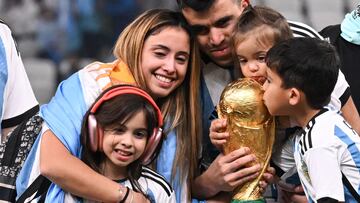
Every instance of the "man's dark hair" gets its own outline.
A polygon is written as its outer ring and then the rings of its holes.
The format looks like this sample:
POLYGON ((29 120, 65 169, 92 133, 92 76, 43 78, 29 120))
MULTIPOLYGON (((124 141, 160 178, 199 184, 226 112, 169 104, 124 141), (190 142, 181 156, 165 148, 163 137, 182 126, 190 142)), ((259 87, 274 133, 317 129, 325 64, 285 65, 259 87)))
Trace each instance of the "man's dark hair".
POLYGON ((267 66, 273 71, 277 73, 282 80, 282 87, 287 88, 295 87, 304 92, 307 101, 310 107, 318 110, 329 103, 331 94, 336 84, 340 65, 340 60, 334 47, 325 41, 313 38, 293 38, 277 44, 268 51, 266 59, 267 66))
POLYGON ((188 7, 196 11, 202 11, 206 10, 211 7, 212 3, 213 5, 214 0, 177 0, 177 3, 180 9, 184 9, 182 8, 188 7))

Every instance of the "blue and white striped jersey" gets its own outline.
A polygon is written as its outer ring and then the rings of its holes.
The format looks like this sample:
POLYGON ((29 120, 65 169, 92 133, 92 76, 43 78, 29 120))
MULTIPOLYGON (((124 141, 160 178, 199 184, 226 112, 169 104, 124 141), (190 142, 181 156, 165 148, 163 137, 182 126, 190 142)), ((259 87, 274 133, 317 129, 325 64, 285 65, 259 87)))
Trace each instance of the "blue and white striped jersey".
MULTIPOLYGON (((165 178, 154 171, 147 167, 143 166, 140 177, 138 180, 142 190, 147 196, 151 203, 175 203, 176 199, 174 191, 170 185, 165 179, 165 178)), ((95 203, 95 201, 85 200, 74 196, 67 192, 65 195, 64 203, 95 203)), ((133 189, 132 185, 128 179, 118 181, 122 184, 126 186, 131 189, 133 189)))
POLYGON ((350 192, 351 190, 360 195, 360 137, 351 127, 338 112, 324 108, 309 121, 302 133, 296 136, 295 147, 295 151, 294 155, 299 176, 309 202, 317 202, 320 198, 328 197, 339 201, 352 202, 357 202, 350 192), (344 177, 349 181, 342 181, 344 177))
POLYGON ((16 46, 11 34, 9 27, 0 20, 0 114, 1 118, 0 122, 1 129, 15 126, 21 123, 25 119, 34 114, 38 111, 38 104, 25 71, 24 66, 19 53, 16 48, 16 46))

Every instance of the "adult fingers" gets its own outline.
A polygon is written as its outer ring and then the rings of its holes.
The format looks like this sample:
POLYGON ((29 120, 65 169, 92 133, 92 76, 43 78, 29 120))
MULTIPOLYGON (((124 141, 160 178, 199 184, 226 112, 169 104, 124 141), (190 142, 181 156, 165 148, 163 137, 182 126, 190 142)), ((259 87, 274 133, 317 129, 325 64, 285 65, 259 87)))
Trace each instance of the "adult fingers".
POLYGON ((224 139, 217 140, 211 139, 211 143, 215 146, 220 150, 222 151, 222 147, 225 143, 226 144, 227 141, 224 139))
POLYGON ((256 164, 252 166, 244 167, 238 170, 233 173, 234 175, 234 179, 236 180, 240 179, 244 177, 251 176, 255 175, 256 178, 257 174, 258 176, 260 169, 261 171, 260 164, 256 164))
POLYGON ((226 155, 225 155, 221 158, 221 162, 225 164, 228 163, 232 163, 233 166, 231 166, 236 168, 234 169, 236 169, 240 168, 236 166, 242 166, 256 159, 255 155, 247 156, 250 152, 250 149, 247 147, 242 147, 242 148, 235 150, 226 155), (238 161, 235 163, 233 163, 236 159, 238 161), (245 159, 240 159, 240 158, 244 158, 245 159))
POLYGON ((231 189, 235 189, 237 186, 245 184, 245 183, 254 179, 259 175, 259 172, 256 172, 256 167, 254 168, 250 168, 242 169, 238 171, 233 174, 232 175, 231 180, 228 181, 229 185, 233 188, 231 189))
POLYGON ((227 141, 225 140, 229 137, 229 133, 227 132, 220 133, 210 132, 210 137, 212 141, 217 141, 222 140, 227 141))
POLYGON ((210 127, 210 132, 224 132, 226 129, 226 119, 216 119, 212 121, 210 127))

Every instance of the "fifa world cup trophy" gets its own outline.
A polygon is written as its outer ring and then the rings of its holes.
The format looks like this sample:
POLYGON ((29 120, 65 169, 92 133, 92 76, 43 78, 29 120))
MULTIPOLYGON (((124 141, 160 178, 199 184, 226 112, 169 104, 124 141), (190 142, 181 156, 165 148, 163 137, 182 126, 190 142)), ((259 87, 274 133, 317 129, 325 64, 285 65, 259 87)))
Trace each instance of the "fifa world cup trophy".
POLYGON ((263 102, 263 95, 264 91, 261 85, 253 79, 247 78, 242 78, 231 83, 223 90, 217 110, 220 118, 227 118, 227 127, 226 131, 229 132, 229 139, 224 147, 224 153, 227 154, 242 147, 249 147, 251 152, 256 155, 256 161, 250 165, 260 164, 262 168, 261 172, 257 178, 242 185, 235 189, 232 198, 232 203, 245 202, 265 202, 260 191, 260 188, 258 184, 267 168, 269 163, 275 136, 275 124, 274 119, 269 113, 263 102))

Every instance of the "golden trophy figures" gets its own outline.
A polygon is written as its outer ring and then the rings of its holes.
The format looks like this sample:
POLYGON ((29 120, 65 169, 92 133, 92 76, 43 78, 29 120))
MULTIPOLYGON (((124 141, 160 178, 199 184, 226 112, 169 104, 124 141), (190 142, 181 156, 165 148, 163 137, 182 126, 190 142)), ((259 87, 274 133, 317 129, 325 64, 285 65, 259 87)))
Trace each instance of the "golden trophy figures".
POLYGON ((253 79, 247 78, 242 78, 231 83, 223 90, 217 110, 220 118, 227 118, 227 127, 226 131, 229 132, 230 137, 224 147, 224 153, 227 154, 232 151, 244 147, 249 147, 251 152, 256 155, 256 163, 260 164, 262 168, 261 172, 257 178, 240 186, 234 190, 232 202, 265 202, 260 191, 258 184, 263 174, 266 170, 271 156, 272 148, 275 136, 275 124, 274 119, 269 113, 262 99, 264 92, 261 85, 253 79))

